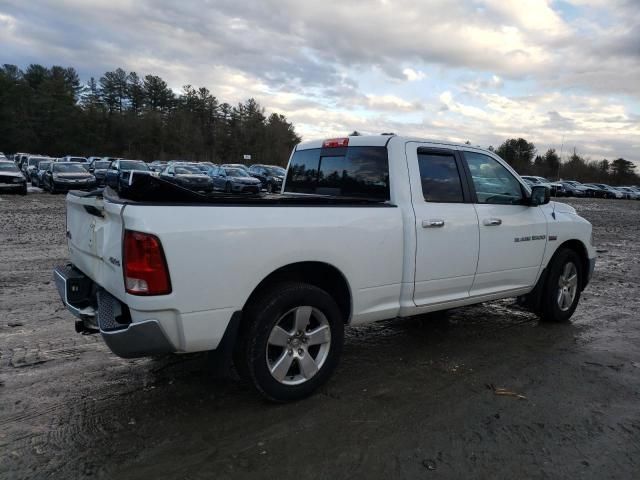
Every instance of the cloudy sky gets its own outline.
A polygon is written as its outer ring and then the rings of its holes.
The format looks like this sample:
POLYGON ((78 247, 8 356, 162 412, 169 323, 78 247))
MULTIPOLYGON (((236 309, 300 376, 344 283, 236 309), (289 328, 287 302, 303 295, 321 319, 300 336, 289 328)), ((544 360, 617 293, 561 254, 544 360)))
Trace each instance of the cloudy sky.
POLYGON ((84 80, 116 68, 160 75, 178 92, 184 84, 208 87, 219 99, 233 103, 255 96, 267 110, 285 113, 305 139, 343 135, 355 129, 367 133, 389 132, 497 146, 507 137, 522 136, 535 143, 541 152, 550 147, 567 152, 574 148, 593 159, 621 157, 640 162, 640 0, 249 0, 0 0, 0 63, 74 66, 84 80))

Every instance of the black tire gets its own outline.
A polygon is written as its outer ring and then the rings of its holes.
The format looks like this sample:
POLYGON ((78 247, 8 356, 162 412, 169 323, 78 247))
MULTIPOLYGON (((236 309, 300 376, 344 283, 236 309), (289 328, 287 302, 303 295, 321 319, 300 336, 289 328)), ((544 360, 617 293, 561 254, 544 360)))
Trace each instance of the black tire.
POLYGON ((227 193, 232 193, 232 189, 230 181, 225 184, 224 192, 227 193))
POLYGON ((565 322, 570 319, 578 305, 581 293, 584 273, 580 256, 573 250, 566 248, 562 248, 555 254, 550 263, 550 269, 543 289, 541 301, 541 319, 550 322, 565 322), (570 304, 563 309, 560 305, 560 291, 562 287, 560 284, 560 279, 569 263, 574 264, 576 275, 576 285, 575 294, 570 304))
MULTIPOLYGON (((298 400, 307 397, 327 381, 337 365, 342 351, 344 336, 344 324, 343 317, 336 303, 328 293, 321 289, 312 285, 296 282, 285 282, 276 285, 264 293, 245 310, 245 322, 239 338, 236 357, 236 368, 239 374, 248 378, 257 390, 270 401, 283 402, 298 400), (285 318, 287 313, 298 307, 312 307, 322 313, 329 326, 330 342, 324 361, 315 374, 295 385, 288 385, 280 382, 270 373, 268 356, 271 352, 268 345, 269 337, 274 327, 285 318)), ((294 351, 293 357, 297 363, 290 363, 292 369, 302 372, 299 358, 294 351)), ((302 356, 309 355, 313 347, 309 346, 302 356)), ((279 355, 284 356, 288 347, 284 347, 279 355)))

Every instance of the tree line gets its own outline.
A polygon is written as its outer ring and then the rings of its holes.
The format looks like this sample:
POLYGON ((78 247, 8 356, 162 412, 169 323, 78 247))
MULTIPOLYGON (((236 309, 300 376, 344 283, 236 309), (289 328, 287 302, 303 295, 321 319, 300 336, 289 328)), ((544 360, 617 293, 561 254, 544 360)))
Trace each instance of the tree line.
POLYGON ((0 151, 7 153, 22 151, 45 154, 57 157, 66 155, 109 156, 151 160, 181 159, 195 161, 243 163, 243 155, 251 155, 250 163, 264 163, 285 165, 293 147, 300 139, 293 126, 284 115, 273 113, 267 116, 264 110, 253 97, 235 106, 219 101, 207 88, 185 85, 177 95, 160 76, 152 75, 139 76, 136 72, 127 72, 121 68, 107 72, 98 79, 92 78, 84 85, 74 69, 57 66, 47 67, 33 63, 23 71, 15 65, 4 64, 0 69, 0 151))
POLYGON ((566 161, 562 161, 555 149, 549 149, 542 155, 538 154, 535 145, 522 138, 513 138, 507 140, 496 149, 490 146, 489 149, 495 152, 506 161, 519 173, 523 175, 530 175, 541 176, 554 181, 559 179, 576 180, 587 183, 603 183, 616 186, 621 185, 640 185, 640 177, 635 171, 636 166, 633 162, 620 158, 612 160, 604 159, 597 161, 591 161, 578 154, 575 149, 566 161))

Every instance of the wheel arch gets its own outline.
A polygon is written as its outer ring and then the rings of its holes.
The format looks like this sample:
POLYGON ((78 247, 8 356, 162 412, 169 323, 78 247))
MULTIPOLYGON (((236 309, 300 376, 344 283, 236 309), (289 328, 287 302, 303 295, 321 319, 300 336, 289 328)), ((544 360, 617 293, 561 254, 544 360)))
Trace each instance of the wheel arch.
POLYGON ((352 296, 348 281, 343 273, 333 265, 324 262, 314 261, 307 261, 293 263, 283 266, 270 273, 255 287, 243 306, 243 311, 263 292, 276 283, 287 281, 299 281, 310 284, 322 289, 334 298, 343 316, 344 322, 348 323, 351 317, 352 309, 352 296))

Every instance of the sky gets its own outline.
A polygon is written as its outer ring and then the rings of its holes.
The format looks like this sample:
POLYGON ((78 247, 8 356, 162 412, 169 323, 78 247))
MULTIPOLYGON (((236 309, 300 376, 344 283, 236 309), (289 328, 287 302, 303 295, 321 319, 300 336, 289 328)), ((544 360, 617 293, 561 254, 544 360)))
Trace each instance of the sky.
POLYGON ((286 115, 303 139, 343 136, 354 130, 374 134, 385 132, 496 147, 507 138, 520 136, 534 143, 540 154, 552 147, 566 155, 574 150, 592 160, 623 158, 640 162, 640 0, 303 0, 0 0, 0 63, 15 64, 23 68, 31 64, 74 66, 84 81, 118 67, 141 74, 158 74, 178 93, 185 84, 208 87, 220 100, 233 104, 254 96, 268 111, 286 115))

